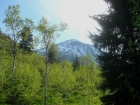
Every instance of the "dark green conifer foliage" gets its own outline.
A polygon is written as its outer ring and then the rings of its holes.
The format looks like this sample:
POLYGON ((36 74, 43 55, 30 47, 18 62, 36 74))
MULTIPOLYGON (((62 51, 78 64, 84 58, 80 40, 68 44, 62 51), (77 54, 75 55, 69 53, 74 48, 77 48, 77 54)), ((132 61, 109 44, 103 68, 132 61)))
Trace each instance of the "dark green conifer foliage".
POLYGON ((80 65, 80 61, 77 55, 76 55, 74 59, 73 63, 72 67, 73 65, 73 71, 75 71, 79 69, 80 65))
POLYGON ((97 15, 92 17, 91 18, 95 19, 103 29, 99 30, 99 35, 95 34, 93 35, 91 32, 90 36, 95 46, 102 50, 102 53, 98 58, 99 63, 102 68, 102 75, 105 79, 102 89, 106 90, 109 89, 111 93, 111 94, 104 97, 102 99, 105 105, 139 105, 140 103, 140 87, 139 83, 140 79, 140 35, 139 19, 140 11, 140 2, 136 2, 133 0, 105 0, 108 4, 109 5, 109 9, 108 14, 97 15))
POLYGON ((52 64, 52 63, 56 63, 60 61, 59 58, 58 54, 59 56, 58 46, 57 48, 56 44, 53 43, 51 44, 50 45, 48 53, 48 62, 52 64))
POLYGON ((20 43, 19 48, 24 50, 24 52, 27 51, 28 52, 32 52, 33 47, 32 42, 33 44, 33 35, 31 33, 30 28, 25 26, 22 31, 21 34, 21 39, 20 43))

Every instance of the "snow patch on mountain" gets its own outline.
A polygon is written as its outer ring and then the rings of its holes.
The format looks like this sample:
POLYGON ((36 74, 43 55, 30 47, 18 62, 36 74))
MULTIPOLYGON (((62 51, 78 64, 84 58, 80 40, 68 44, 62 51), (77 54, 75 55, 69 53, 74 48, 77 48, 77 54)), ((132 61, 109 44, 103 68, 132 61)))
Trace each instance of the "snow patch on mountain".
POLYGON ((70 39, 72 40, 69 40, 62 42, 58 44, 57 45, 60 51, 60 58, 67 59, 71 60, 74 59, 74 58, 77 54, 78 57, 81 57, 87 55, 89 53, 95 57, 96 56, 100 54, 100 51, 92 46, 93 45, 86 44, 81 42, 74 39, 70 39))
MULTIPOLYGON (((95 56, 100 55, 100 51, 91 45, 83 43, 74 39, 70 39, 72 40, 67 40, 58 44, 57 45, 59 49, 60 53, 59 56, 60 54, 60 59, 68 59, 72 61, 76 55, 79 57, 81 57, 87 55, 89 53, 95 57, 95 56)), ((37 51, 39 54, 45 55, 45 49, 41 49, 37 51)))

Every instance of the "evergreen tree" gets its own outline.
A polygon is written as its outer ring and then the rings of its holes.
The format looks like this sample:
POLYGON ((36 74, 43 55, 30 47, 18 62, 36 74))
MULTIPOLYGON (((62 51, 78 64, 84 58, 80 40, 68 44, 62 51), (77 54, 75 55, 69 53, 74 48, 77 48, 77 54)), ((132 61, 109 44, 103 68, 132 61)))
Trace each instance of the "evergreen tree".
POLYGON ((52 45, 51 43, 48 51, 48 62, 52 64, 53 63, 61 61, 59 59, 58 52, 59 54, 58 50, 58 46, 57 48, 56 44, 52 43, 52 45))
POLYGON ((32 47, 33 39, 33 35, 31 33, 30 28, 25 26, 22 31, 21 34, 21 40, 19 44, 19 48, 24 50, 25 51, 32 52, 33 46, 32 47))
POLYGON ((99 35, 95 34, 93 35, 91 32, 90 37, 94 43, 94 44, 97 48, 101 49, 102 53, 98 58, 99 63, 102 69, 102 76, 105 78, 102 87, 102 89, 106 90, 109 89, 111 94, 104 96, 106 97, 101 98, 105 105, 139 105, 140 103, 140 87, 139 83, 140 79, 140 37, 139 29, 140 30, 139 24, 140 6, 140 2, 136 2, 135 0, 104 0, 108 3, 109 7, 108 14, 104 14, 91 17, 96 20, 102 28, 103 29, 99 30, 99 35))
POLYGON ((76 55, 74 59, 73 63, 72 67, 73 65, 73 71, 74 71, 78 70, 80 66, 80 62, 78 56, 76 55))

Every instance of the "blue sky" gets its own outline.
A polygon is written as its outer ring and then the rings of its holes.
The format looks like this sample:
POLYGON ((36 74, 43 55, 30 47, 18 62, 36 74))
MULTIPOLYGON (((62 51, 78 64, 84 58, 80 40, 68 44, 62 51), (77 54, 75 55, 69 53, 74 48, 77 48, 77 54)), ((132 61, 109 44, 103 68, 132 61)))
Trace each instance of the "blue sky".
POLYGON ((26 18, 30 18, 34 21, 35 25, 37 25, 39 20, 40 20, 43 15, 48 19, 48 21, 52 23, 53 24, 59 24, 60 22, 64 22, 68 24, 68 29, 62 33, 61 33, 60 37, 56 39, 56 43, 71 39, 75 39, 85 43, 92 44, 90 40, 86 35, 88 35, 88 31, 95 33, 96 33, 96 31, 95 27, 99 27, 97 23, 89 17, 94 15, 99 14, 106 12, 107 8, 107 4, 102 0, 0 0, 0 27, 2 30, 2 31, 6 33, 6 29, 4 24, 1 22, 4 20, 5 16, 4 12, 10 4, 11 5, 15 5, 19 4, 20 5, 21 17, 26 18))

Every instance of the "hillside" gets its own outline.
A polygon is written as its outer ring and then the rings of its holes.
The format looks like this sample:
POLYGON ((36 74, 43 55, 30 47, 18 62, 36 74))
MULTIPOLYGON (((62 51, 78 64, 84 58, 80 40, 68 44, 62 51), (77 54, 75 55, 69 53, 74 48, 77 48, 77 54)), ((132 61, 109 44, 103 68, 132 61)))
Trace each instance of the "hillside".
MULTIPOLYGON (((6 49, 10 47, 8 46, 13 44, 8 43, 12 41, 10 38, 1 34, 0 36, 1 40, 0 44, 2 47, 0 50, 1 59, 0 60, 0 86, 1 84, 0 91, 0 104, 3 105, 11 105, 16 102, 16 105, 31 105, 35 104, 39 105, 43 105, 44 99, 43 101, 44 91, 44 82, 46 66, 45 67, 44 57, 39 54, 32 52, 34 53, 23 53, 19 50, 16 57, 15 62, 15 84, 13 84, 12 69, 13 58, 12 53, 8 54, 6 49), (15 93, 15 102, 13 102, 13 90, 15 93), (7 46, 9 47, 4 47, 7 46)), ((51 105, 80 105, 84 104, 85 105, 89 103, 89 102, 93 105, 100 105, 102 104, 99 97, 102 96, 102 93, 98 88, 102 80, 99 75, 100 75, 100 69, 94 62, 87 59, 86 59, 89 64, 90 65, 81 65, 78 69, 74 71, 73 68, 73 64, 69 61, 63 61, 58 63, 54 63, 49 65, 48 79, 47 84, 48 84, 47 93, 47 102, 51 105)), ((82 53, 82 43, 74 40, 70 40, 72 41, 66 41, 65 43, 61 43, 61 48, 68 47, 70 48, 73 44, 73 48, 78 48, 78 46, 81 46, 80 51, 81 49, 81 55, 85 53, 82 53)), ((13 50, 8 50, 9 53, 13 50)), ((66 51, 72 51, 70 49, 66 51)), ((73 49, 76 53, 76 49, 75 50, 73 49)), ((77 56, 80 56, 80 52, 79 55, 77 56)))
POLYGON ((9 42, 11 42, 12 41, 10 37, 1 32, 1 29, 0 31, 0 50, 1 50, 9 46, 9 42))
MULTIPOLYGON (((60 53, 59 55, 61 60, 68 60, 73 61, 73 60, 76 55, 80 58, 83 56, 87 55, 89 53, 93 56, 95 57, 100 54, 99 50, 95 48, 91 45, 83 43, 74 39, 70 39, 72 40, 67 40, 63 42, 57 44, 57 45, 59 49, 59 53, 60 53)), ((44 49, 37 50, 38 53, 42 55, 45 55, 45 49, 44 49)))

